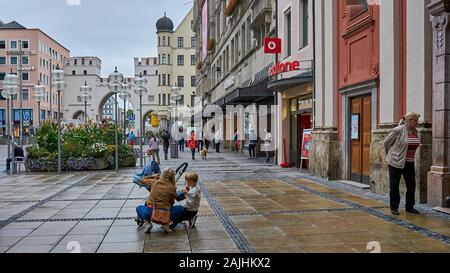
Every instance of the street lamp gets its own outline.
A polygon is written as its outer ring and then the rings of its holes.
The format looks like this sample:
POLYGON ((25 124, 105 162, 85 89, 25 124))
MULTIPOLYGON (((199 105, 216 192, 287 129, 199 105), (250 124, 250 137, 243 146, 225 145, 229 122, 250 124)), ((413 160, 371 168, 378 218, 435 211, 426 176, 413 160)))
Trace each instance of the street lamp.
POLYGON ((122 82, 124 78, 122 74, 118 72, 117 67, 115 67, 115 71, 109 75, 109 83, 108 87, 113 94, 114 92, 115 102, 115 117, 116 115, 115 122, 115 170, 119 172, 119 159, 118 140, 118 120, 117 122, 118 113, 117 94, 121 92, 122 90, 122 82))
POLYGON ((119 94, 119 96, 124 102, 124 120, 123 124, 124 136, 124 145, 126 145, 127 144, 126 131, 127 111, 126 106, 128 101, 131 99, 131 95, 129 92, 132 88, 132 84, 125 81, 124 82, 122 85, 122 93, 119 94))
POLYGON ((140 99, 140 122, 141 130, 140 135, 141 133, 140 150, 141 155, 140 162, 140 166, 143 167, 143 141, 145 136, 144 133, 145 131, 144 116, 142 104, 142 99, 143 95, 147 93, 148 91, 146 87, 145 86, 147 83, 147 79, 145 79, 140 73, 139 77, 134 78, 135 87, 136 86, 134 91, 136 95, 138 95, 140 99))
POLYGON ((44 86, 40 84, 40 81, 38 81, 38 84, 33 87, 34 94, 34 98, 38 104, 38 126, 40 126, 41 122, 41 102, 44 96, 45 90, 44 86))
POLYGON ((66 85, 64 81, 64 71, 60 69, 59 65, 57 65, 56 69, 52 71, 52 87, 57 90, 57 94, 58 98, 57 102, 58 104, 58 114, 57 112, 58 120, 58 174, 61 174, 61 151, 61 98, 61 93, 66 87, 66 85))
POLYGON ((10 173, 12 176, 14 169, 11 167, 15 165, 14 158, 14 152, 13 139, 12 126, 14 118, 14 114, 13 105, 14 96, 18 94, 19 90, 18 83, 19 85, 19 77, 11 72, 12 73, 6 75, 4 79, 3 86, 4 84, 4 90, 3 94, 6 99, 9 99, 7 111, 9 114, 7 129, 9 137, 8 146, 8 157, 9 155, 11 160, 10 167, 10 173), (10 107, 8 106, 10 101, 10 107))
POLYGON ((85 84, 80 87, 81 99, 82 102, 84 102, 85 109, 84 113, 85 117, 85 123, 87 123, 88 116, 87 111, 87 102, 91 100, 92 98, 92 96, 88 95, 91 93, 92 89, 87 83, 87 81, 85 81, 85 84))

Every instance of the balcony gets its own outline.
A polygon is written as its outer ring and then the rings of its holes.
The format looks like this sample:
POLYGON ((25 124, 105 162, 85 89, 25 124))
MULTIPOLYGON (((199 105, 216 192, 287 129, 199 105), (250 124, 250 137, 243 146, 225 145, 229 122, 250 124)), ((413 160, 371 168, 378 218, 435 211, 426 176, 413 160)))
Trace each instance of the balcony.
POLYGON ((272 0, 255 0, 251 6, 252 12, 252 16, 253 20, 251 24, 251 28, 253 28, 258 25, 262 24, 266 22, 270 23, 272 20, 272 0))

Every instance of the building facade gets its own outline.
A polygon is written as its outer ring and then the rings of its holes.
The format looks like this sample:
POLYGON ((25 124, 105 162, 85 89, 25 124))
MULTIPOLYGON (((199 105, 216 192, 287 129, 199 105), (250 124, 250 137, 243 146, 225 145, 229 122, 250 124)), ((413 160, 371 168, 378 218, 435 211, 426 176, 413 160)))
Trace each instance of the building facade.
POLYGON ((190 122, 191 112, 194 105, 195 89, 196 84, 195 69, 197 63, 195 51, 197 40, 192 29, 193 15, 193 10, 191 9, 178 26, 174 30, 174 25, 171 19, 165 15, 157 21, 156 26, 157 30, 158 66, 157 93, 154 101, 164 110, 160 113, 160 118, 167 120, 175 116, 175 109, 169 108, 170 104, 174 107, 175 103, 171 103, 171 91, 173 86, 179 86, 181 98, 178 102, 177 113, 180 121, 184 120, 187 127, 191 126, 190 122))
MULTIPOLYGON (((197 71, 197 96, 201 98, 203 106, 215 105, 217 110, 206 115, 206 120, 215 120, 214 124, 206 124, 216 130, 220 130, 223 140, 224 149, 230 148, 233 138, 234 132, 239 132, 239 140, 246 140, 249 132, 253 129, 257 134, 259 130, 267 130, 274 127, 277 119, 274 92, 267 88, 269 68, 275 64, 275 56, 264 54, 264 37, 276 36, 275 25, 275 1, 270 0, 258 1, 233 1, 199 0, 194 3, 195 15, 194 26, 197 36, 202 41, 197 44, 197 58, 199 63, 197 71), (268 114, 265 121, 261 121, 255 112, 249 111, 244 114, 242 108, 255 107, 257 108, 262 105, 266 106, 268 114), (224 121, 217 120, 217 111, 224 115, 224 121), (227 107, 231 107, 233 111, 227 111, 227 107)), ((274 128, 271 133, 276 137, 274 128)), ((245 145, 240 145, 241 150, 245 145)), ((212 130, 208 127, 208 131, 212 130)))
MULTIPOLYGON (((21 80, 21 91, 14 100, 14 128, 13 133, 15 137, 19 137, 20 117, 20 100, 22 100, 23 118, 23 129, 24 135, 28 135, 31 129, 38 126, 39 116, 41 121, 48 119, 56 119, 58 106, 57 95, 56 91, 50 89, 51 81, 51 71, 58 66, 63 68, 66 62, 69 58, 69 50, 39 29, 28 29, 14 21, 6 24, 0 22, 0 83, 8 72, 12 72, 17 74, 21 80), (34 98, 33 88, 39 81, 45 88, 45 94, 41 104, 41 110, 39 114, 38 110, 38 104, 34 98)), ((6 102, 4 98, 0 99, 0 121, 2 127, 0 131, 4 136, 6 129, 6 102)), ((62 101, 63 101, 66 93, 61 91, 62 101)))

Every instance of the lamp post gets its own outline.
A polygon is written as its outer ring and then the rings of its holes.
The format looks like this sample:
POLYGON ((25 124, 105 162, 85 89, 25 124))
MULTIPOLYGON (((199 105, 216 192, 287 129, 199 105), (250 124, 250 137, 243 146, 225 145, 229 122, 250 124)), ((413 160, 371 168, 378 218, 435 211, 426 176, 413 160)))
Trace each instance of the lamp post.
MULTIPOLYGON (((140 134, 141 136, 140 147, 140 151, 141 155, 143 155, 143 143, 145 135, 144 136, 145 131, 144 112, 143 114, 142 99, 143 95, 147 93, 148 91, 146 87, 145 86, 147 83, 147 79, 146 79, 140 74, 139 76, 134 79, 135 87, 134 93, 139 96, 140 100, 140 106, 139 110, 140 114, 140 124, 141 130, 140 134)), ((140 157, 140 166, 143 167, 143 156, 140 157)))
POLYGON ((34 97, 34 98, 38 104, 38 126, 40 126, 41 122, 41 102, 43 98, 45 90, 44 86, 40 84, 40 81, 38 81, 38 84, 33 87, 34 97))
POLYGON ((84 102, 84 114, 85 124, 86 124, 88 119, 87 106, 87 102, 91 100, 92 98, 92 96, 88 95, 91 93, 92 89, 87 83, 87 81, 85 81, 84 86, 83 84, 80 88, 81 98, 82 102, 84 102))
POLYGON ((127 111, 126 106, 128 101, 131 99, 131 94, 128 92, 130 91, 132 87, 131 83, 125 82, 122 85, 122 93, 119 94, 119 96, 124 102, 124 117, 123 121, 124 139, 124 145, 126 145, 127 144, 126 131, 127 111))
MULTIPOLYGON (((173 103, 174 101, 175 106, 175 110, 174 121, 176 132, 178 131, 178 102, 181 98, 180 92, 181 90, 181 88, 175 85, 171 89, 172 94, 171 97, 171 103, 173 103)), ((178 158, 178 147, 176 150, 176 158, 178 158)))
POLYGON ((57 65, 56 69, 52 71, 52 83, 51 83, 53 88, 56 89, 58 98, 57 99, 58 107, 58 111, 57 115, 58 119, 58 174, 61 174, 62 169, 61 158, 62 160, 61 149, 61 92, 65 89, 66 85, 64 81, 64 71, 60 69, 59 65, 57 65))
POLYGON ((18 86, 19 82, 19 77, 11 72, 11 73, 5 76, 3 84, 4 86, 4 94, 7 99, 9 98, 9 102, 11 103, 11 107, 6 110, 9 112, 11 112, 8 124, 7 125, 7 129, 9 137, 8 146, 8 153, 10 157, 11 161, 10 166, 10 174, 13 175, 13 170, 12 166, 14 166, 14 150, 12 128, 12 120, 14 120, 14 115, 13 104, 14 96, 18 94, 19 88, 18 86))
POLYGON ((109 83, 108 87, 113 94, 114 92, 115 104, 115 133, 115 170, 119 172, 119 152, 118 147, 119 143, 118 138, 118 123, 117 119, 118 115, 118 111, 117 94, 121 92, 122 90, 122 82, 124 78, 122 74, 118 72, 117 67, 116 67, 114 72, 109 75, 109 79, 110 85, 109 83))

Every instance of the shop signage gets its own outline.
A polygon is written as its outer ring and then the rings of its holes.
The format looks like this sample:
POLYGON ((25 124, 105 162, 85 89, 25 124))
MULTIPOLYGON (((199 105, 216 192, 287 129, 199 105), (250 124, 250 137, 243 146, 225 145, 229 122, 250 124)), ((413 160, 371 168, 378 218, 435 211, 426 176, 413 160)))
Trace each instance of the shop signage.
POLYGON ((281 46, 282 40, 278 38, 265 38, 264 41, 264 53, 267 54, 277 54, 281 53, 281 46))
POLYGON ((233 76, 229 77, 224 81, 224 88, 227 89, 231 87, 234 87, 235 83, 235 77, 233 76))
POLYGON ((32 50, 27 50, 29 51, 7 51, 6 54, 7 55, 17 56, 22 55, 26 56, 27 55, 36 55, 36 51, 32 50))
POLYGON ((298 61, 292 61, 294 62, 289 62, 281 63, 279 62, 269 69, 269 76, 272 77, 277 75, 280 74, 288 72, 296 71, 300 70, 300 62, 298 61))
POLYGON ((35 71, 35 67, 33 66, 29 67, 31 66, 22 66, 21 70, 20 67, 17 67, 17 71, 35 71))

